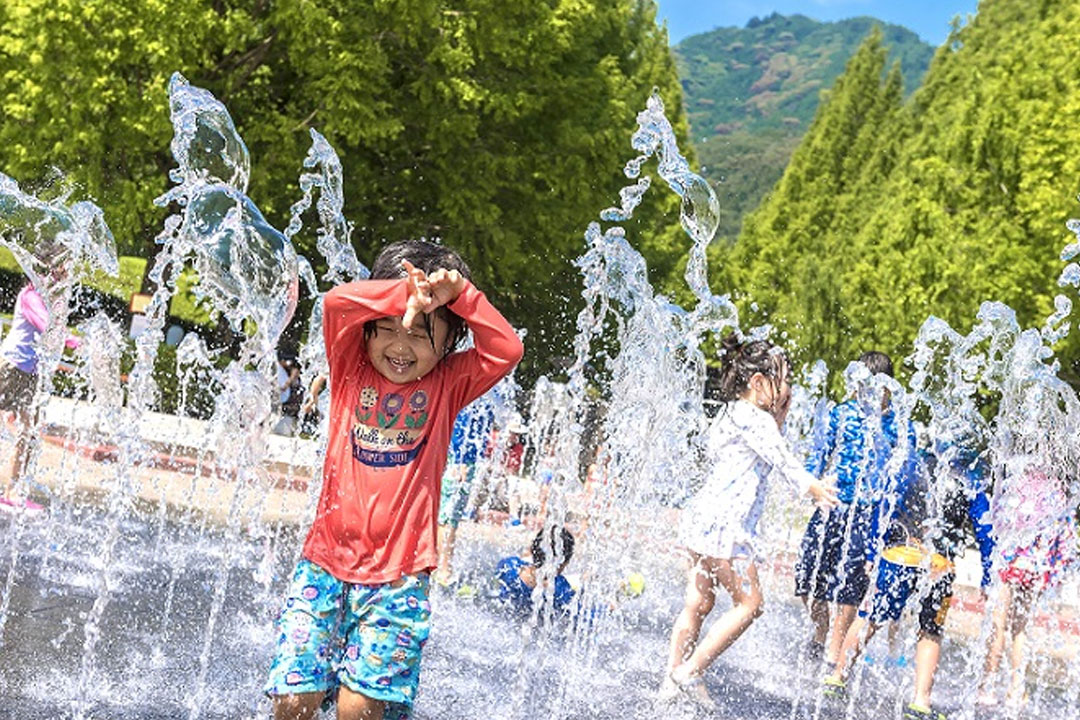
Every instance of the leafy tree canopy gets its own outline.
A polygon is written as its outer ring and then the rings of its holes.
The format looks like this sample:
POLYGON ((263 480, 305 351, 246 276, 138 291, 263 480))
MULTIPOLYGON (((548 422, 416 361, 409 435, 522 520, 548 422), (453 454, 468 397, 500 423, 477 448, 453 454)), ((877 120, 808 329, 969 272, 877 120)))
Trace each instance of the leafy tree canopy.
MULTIPOLYGON (((653 0, 552 0, 524 3, 495 0, 325 0, 315 3, 298 0, 142 0, 133 4, 101 0, 7 0, 0 11, 0 170, 25 182, 41 181, 53 165, 103 206, 122 253, 148 257, 165 212, 151 203, 168 185, 170 128, 165 85, 174 70, 215 93, 228 107, 252 153, 251 197, 278 228, 285 225, 289 206, 300 196, 296 181, 309 144, 307 128, 316 126, 340 153, 345 172, 346 214, 355 225, 352 242, 368 264, 384 243, 406 237, 437 236, 463 253, 477 280, 514 323, 530 330, 528 363, 542 372, 573 335, 572 306, 581 282, 570 260, 581 252, 583 228, 618 191, 635 115, 656 86, 673 113, 679 116, 680 90, 665 31, 656 24, 653 0)), ((638 215, 636 228, 658 276, 668 274, 686 245, 677 228, 677 202, 656 192, 638 215)), ((317 265, 313 227, 296 238, 298 248, 317 265)))

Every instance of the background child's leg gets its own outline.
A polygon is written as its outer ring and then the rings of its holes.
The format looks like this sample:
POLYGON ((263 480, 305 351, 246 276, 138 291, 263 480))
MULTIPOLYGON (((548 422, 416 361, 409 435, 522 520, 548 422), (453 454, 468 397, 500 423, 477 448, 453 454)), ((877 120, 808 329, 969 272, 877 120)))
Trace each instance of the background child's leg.
POLYGON ((1025 588, 1017 588, 1015 594, 1008 620, 1010 634, 1012 642, 1010 653, 1010 663, 1011 667, 1009 688, 1006 696, 1007 702, 1019 702, 1023 699, 1025 691, 1025 676, 1026 627, 1035 599, 1035 592, 1025 588))
POLYGON ((993 616, 993 630, 988 642, 987 653, 980 685, 980 692, 989 692, 993 678, 998 671, 1006 640, 1006 634, 1009 617, 1012 613, 1011 608, 1013 601, 1012 587, 1009 583, 1004 582, 1000 584, 998 600, 993 616))
POLYGON ((469 487, 466 482, 467 468, 463 463, 449 466, 442 479, 437 537, 438 549, 438 566, 435 572, 436 579, 441 583, 448 583, 452 576, 452 562, 456 541, 456 531, 468 500, 469 487))
POLYGON ((864 617, 856 617, 850 626, 846 634, 837 659, 832 677, 838 680, 843 680, 846 676, 848 671, 860 657, 863 648, 876 633, 879 628, 878 624, 870 622, 864 617))
POLYGON ((703 565, 705 558, 692 553, 683 610, 675 621, 672 632, 667 670, 669 673, 688 659, 695 650, 703 621, 715 604, 716 581, 709 570, 703 565))
POLYGON ((842 649, 849 630, 852 626, 857 614, 857 607, 853 605, 836 604, 830 639, 825 658, 828 663, 835 664, 842 656, 842 649))
POLYGON ((829 636, 829 627, 830 617, 829 604, 826 600, 814 598, 810 605, 810 615, 814 628, 813 641, 823 648, 829 636))
MULTIPOLYGON (((931 707, 931 692, 940 657, 940 645, 951 600, 954 577, 951 573, 935 581, 926 596, 922 599, 919 617, 920 632, 915 654, 915 689, 913 705, 928 709, 931 707)), ((919 581, 926 582, 933 576, 922 575, 919 581)))
POLYGON ((16 413, 17 433, 3 495, 10 498, 14 484, 23 475, 29 453, 30 443, 30 437, 32 430, 30 419, 16 413))
POLYGON ((733 606, 716 621, 690 657, 678 671, 690 677, 698 676, 743 633, 762 612, 764 603, 756 566, 753 562, 749 563, 745 574, 738 574, 730 560, 709 560, 711 573, 732 597, 733 606), (747 590, 742 589, 745 583, 749 586, 747 590))
POLYGON ((934 678, 940 658, 940 636, 924 632, 920 632, 915 654, 915 692, 913 704, 925 708, 929 708, 934 678))
POLYGON ((902 622, 899 620, 895 620, 889 623, 888 634, 888 639, 889 657, 894 660, 898 660, 902 658, 902 650, 900 636, 900 632, 902 628, 902 622))

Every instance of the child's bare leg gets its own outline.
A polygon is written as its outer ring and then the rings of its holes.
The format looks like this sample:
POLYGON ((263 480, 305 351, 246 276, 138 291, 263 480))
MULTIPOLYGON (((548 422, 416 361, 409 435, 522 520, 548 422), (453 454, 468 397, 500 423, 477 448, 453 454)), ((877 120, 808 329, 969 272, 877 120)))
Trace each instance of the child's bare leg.
POLYGON ((926 708, 930 708, 930 699, 935 675, 940 659, 940 637, 921 631, 916 648, 915 659, 915 694, 913 704, 926 708))
POLYGON ((27 423, 20 423, 17 433, 15 445, 13 449, 9 470, 3 494, 4 498, 10 498, 14 484, 22 475, 24 470, 28 452, 29 442, 28 436, 29 428, 27 423))
POLYGON ((841 652, 848 633, 856 617, 857 607, 853 605, 837 604, 833 621, 829 645, 825 658, 828 663, 834 664, 842 657, 841 652))
POLYGON ((385 706, 383 701, 370 698, 362 694, 351 691, 344 687, 340 687, 338 692, 337 703, 337 720, 382 720, 385 706))
POLYGON ((691 561, 683 609, 675 622, 672 631, 667 669, 669 673, 688 659, 694 651, 704 619, 714 607, 715 599, 716 581, 704 564, 705 558, 691 552, 691 561))
POLYGON ((452 574, 452 560, 456 538, 456 528, 451 525, 440 525, 438 528, 438 566, 435 573, 439 582, 448 582, 452 574))
POLYGON ((750 562, 744 578, 735 571, 731 560, 708 560, 712 567, 712 574, 732 597, 733 606, 716 621, 690 657, 678 671, 690 677, 698 676, 743 633, 762 612, 764 601, 755 564, 750 562), (749 584, 749 590, 743 591, 744 582, 749 584))
MULTIPOLYGON (((813 599, 809 604, 809 614, 814 627, 813 641, 823 647, 828 637, 830 615, 828 602, 820 599, 813 599)), ((804 605, 807 599, 804 597, 804 605)))
POLYGON ((312 692, 296 694, 273 696, 273 714, 274 720, 311 720, 316 717, 325 694, 321 692, 312 692))
POLYGON ((833 680, 843 681, 848 671, 858 659, 864 646, 875 634, 879 626, 861 617, 856 617, 846 635, 832 675, 833 680))
POLYGON ((980 685, 980 690, 988 690, 993 677, 998 671, 1006 640, 1006 630, 1009 617, 1012 613, 1013 596, 1011 584, 1002 583, 999 590, 998 602, 993 615, 993 630, 988 642, 987 653, 980 685))
POLYGON ((900 649, 900 638, 901 620, 894 620, 889 622, 888 635, 889 656, 894 659, 899 657, 900 649))
POLYGON ((1025 667, 1024 663, 1026 647, 1026 626, 1035 598, 1033 592, 1021 589, 1016 595, 1009 619, 1009 630, 1012 641, 1012 646, 1010 652, 1010 664, 1011 668, 1009 688, 1007 694, 1007 699, 1016 702, 1022 700, 1025 692, 1025 667))

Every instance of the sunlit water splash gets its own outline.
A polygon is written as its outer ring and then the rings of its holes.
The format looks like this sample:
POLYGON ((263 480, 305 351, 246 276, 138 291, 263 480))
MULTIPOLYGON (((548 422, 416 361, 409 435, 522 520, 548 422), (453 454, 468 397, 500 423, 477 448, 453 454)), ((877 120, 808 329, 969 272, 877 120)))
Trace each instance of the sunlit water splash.
MULTIPOLYGON (((122 331, 102 316, 84 322, 77 382, 89 389, 90 418, 73 439, 115 444, 119 451, 105 486, 104 517, 82 536, 74 470, 63 478, 37 542, 42 577, 83 583, 92 601, 52 639, 57 649, 81 625, 75 686, 62 686, 74 717, 93 717, 99 708, 143 708, 145 689, 106 676, 105 665, 119 654, 146 673, 160 673, 190 718, 212 714, 223 671, 231 687, 226 712, 266 711, 258 692, 271 639, 270 622, 286 572, 299 552, 294 530, 259 519, 275 484, 267 471, 274 349, 297 304, 301 277, 313 306, 301 359, 306 380, 325 369, 319 285, 368 277, 352 249, 344 207, 341 162, 328 143, 315 131, 287 229, 282 234, 268 224, 247 194, 251 160, 223 104, 176 75, 170 84, 176 186, 158 200, 178 209, 165 223, 151 277, 156 283, 147 330, 138 338, 126 405, 118 381, 122 331), (233 327, 248 333, 240 360, 221 371, 218 355, 191 333, 176 350, 178 373, 218 389, 215 409, 194 442, 197 456, 234 488, 224 504, 222 528, 194 514, 167 521, 164 502, 150 524, 148 549, 134 562, 125 541, 142 518, 136 505, 140 471, 156 452, 138 432, 158 403, 152 375, 171 297, 183 267, 197 271, 201 296, 233 327), (314 201, 319 221, 316 240, 328 271, 321 277, 291 248, 314 201), (137 610, 114 611, 134 585, 148 587, 147 567, 163 575, 137 610), (143 628, 134 649, 117 649, 109 632, 125 621, 143 628), (167 665, 179 638, 187 637, 186 674, 167 665), (228 590, 243 584, 237 600, 228 590), (190 617, 197 599, 202 615, 190 617)), ((569 624, 535 614, 520 634, 511 623, 481 627, 483 653, 462 649, 468 667, 496 668, 504 712, 513 717, 622 716, 626 700, 645 704, 663 664, 662 647, 648 669, 612 666, 612 647, 635 636, 663 637, 681 581, 672 549, 677 507, 703 475, 701 439, 708 422, 703 401, 706 339, 739 328, 737 310, 727 295, 713 295, 707 280, 706 250, 717 226, 718 203, 707 183, 689 170, 658 97, 653 96, 639 117, 620 201, 585 230, 586 251, 579 260, 584 300, 566 384, 542 379, 526 400, 511 378, 486 400, 502 429, 515 423, 513 406, 529 410, 529 469, 552 472, 547 521, 583 528, 574 572, 581 577, 578 622, 569 624), (659 178, 682 199, 680 219, 692 242, 685 277, 695 303, 688 311, 655 291, 624 227, 651 186, 642 169, 655 157, 659 178), (627 575, 641 571, 651 586, 641 598, 628 591, 627 575), (598 470, 582 500, 582 482, 591 459, 598 470), (633 692, 617 687, 624 677, 635 677, 633 692)), ((870 408, 880 408, 886 390, 901 424, 920 416, 931 438, 947 438, 978 424, 999 470, 993 479, 1001 543, 1022 542, 1050 526, 1061 501, 1052 491, 1037 495, 1048 503, 1040 512, 1014 512, 1028 498, 1016 485, 1033 461, 1075 507, 1076 445, 1078 415, 1075 394, 1058 379, 1050 347, 1068 332, 1072 302, 1063 294, 1041 330, 1022 330, 1006 307, 987 303, 967 336, 931 317, 921 330, 911 362, 915 373, 908 388, 851 365, 844 373, 846 389, 870 408), (979 415, 979 396, 994 394, 999 409, 990 421, 979 415)), ((115 251, 99 211, 90 206, 40 202, 0 177, 1 244, 31 228, 60 228, 45 240, 61 239, 68 268, 93 265, 115 272, 115 251)), ((815 363, 796 390, 787 430, 795 446, 808 447, 828 414, 827 367, 815 363)), ((783 684, 791 677, 753 655, 768 626, 746 637, 739 649, 758 686, 792 701, 775 718, 814 703, 783 684)), ((442 636, 471 639, 476 616, 471 606, 446 603, 442 636)), ((12 523, 9 566, 0 611, 0 648, 25 526, 12 523)), ((785 498, 767 536, 771 548, 782 549, 800 512, 785 498)), ((44 243, 20 241, 13 249, 30 278, 40 277, 44 243)), ((1062 288, 1080 287, 1079 241, 1063 251, 1062 288)), ((484 694, 446 712, 471 716, 489 711, 484 694)), ((59 357, 58 329, 44 345, 46 366, 59 357)), ((982 657, 968 652, 964 673, 973 676, 982 657)), ((310 516, 319 485, 317 474, 308 487, 310 516)), ((49 305, 66 318, 67 294, 49 305)), ((497 443, 490 466, 497 466, 506 447, 497 443)), ((476 679, 461 671, 453 680, 465 685, 476 679)), ((786 630, 779 641, 791 643, 799 628, 786 630)), ((185 504, 195 505, 194 480, 185 504)), ((1066 705, 1075 715, 1075 691, 1066 705)), ((423 705, 422 717, 440 711, 423 705)))

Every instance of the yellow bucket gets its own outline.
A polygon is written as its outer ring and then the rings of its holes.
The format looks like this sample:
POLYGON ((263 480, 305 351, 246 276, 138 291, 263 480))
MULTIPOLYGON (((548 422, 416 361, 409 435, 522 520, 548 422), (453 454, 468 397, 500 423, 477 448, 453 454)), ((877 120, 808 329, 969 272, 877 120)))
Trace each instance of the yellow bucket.
POLYGON ((881 554, 882 559, 896 565, 907 567, 929 567, 930 571, 935 574, 943 573, 952 569, 952 563, 941 554, 928 550, 919 544, 904 544, 886 548, 881 554))

